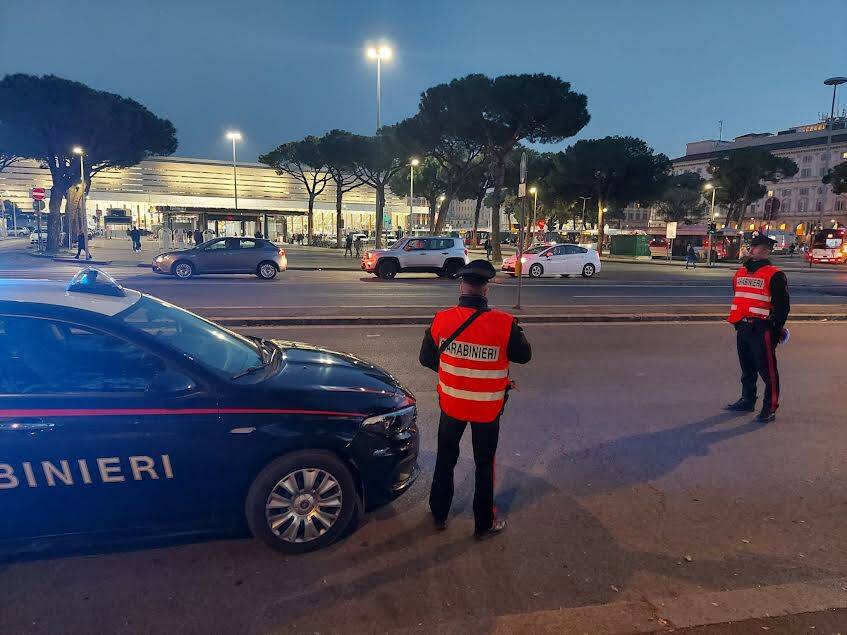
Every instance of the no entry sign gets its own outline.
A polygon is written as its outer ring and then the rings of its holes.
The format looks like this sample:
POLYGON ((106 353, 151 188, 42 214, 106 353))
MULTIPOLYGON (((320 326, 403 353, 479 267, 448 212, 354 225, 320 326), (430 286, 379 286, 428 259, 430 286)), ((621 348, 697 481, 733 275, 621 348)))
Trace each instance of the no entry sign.
POLYGON ((44 201, 46 193, 44 188, 39 187, 35 187, 31 189, 31 198, 36 201, 44 201))

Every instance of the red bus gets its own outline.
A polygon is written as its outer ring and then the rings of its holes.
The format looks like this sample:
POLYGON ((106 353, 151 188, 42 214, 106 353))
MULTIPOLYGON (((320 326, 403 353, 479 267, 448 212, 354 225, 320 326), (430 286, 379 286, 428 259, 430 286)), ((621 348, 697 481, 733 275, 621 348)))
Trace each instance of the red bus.
POLYGON ((814 263, 829 263, 844 264, 847 260, 847 229, 841 228, 819 231, 812 237, 811 248, 807 253, 806 258, 814 263))

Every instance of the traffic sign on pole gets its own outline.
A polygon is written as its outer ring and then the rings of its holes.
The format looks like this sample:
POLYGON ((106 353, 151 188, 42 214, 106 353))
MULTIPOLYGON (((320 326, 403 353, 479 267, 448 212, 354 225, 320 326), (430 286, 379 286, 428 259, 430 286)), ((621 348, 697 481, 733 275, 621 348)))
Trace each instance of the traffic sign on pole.
POLYGON ((45 189, 40 187, 33 187, 31 190, 31 198, 35 201, 42 201, 45 199, 46 195, 45 189))

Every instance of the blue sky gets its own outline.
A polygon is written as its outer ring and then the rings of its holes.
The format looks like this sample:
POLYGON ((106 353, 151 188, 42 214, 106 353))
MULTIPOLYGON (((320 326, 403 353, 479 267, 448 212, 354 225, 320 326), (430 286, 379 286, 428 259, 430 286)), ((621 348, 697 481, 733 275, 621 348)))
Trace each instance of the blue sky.
MULTIPOLYGON (((759 0, 695 2, 687 0, 503 2, 499 0, 392 2, 253 0, 75 0, 0 0, 0 72, 52 73, 134 98, 177 126, 180 156, 227 158, 229 149, 223 133, 232 126, 245 134, 239 157, 249 161, 279 143, 339 128, 370 134, 375 121, 375 67, 363 57, 366 42, 383 38, 394 46, 396 57, 383 67, 382 122, 393 123, 415 113, 420 93, 428 87, 475 71, 489 74, 544 72, 559 76, 587 95, 592 121, 574 140, 616 134, 636 135, 672 157, 682 155, 686 141, 716 137, 718 120, 724 119, 724 138, 754 131, 772 131, 813 120, 829 107, 830 92, 821 82, 831 75, 847 75, 847 40, 843 28, 846 18, 844 0, 821 0, 812 6, 786 0, 759 0)), ((838 101, 847 106, 846 89, 838 101)))

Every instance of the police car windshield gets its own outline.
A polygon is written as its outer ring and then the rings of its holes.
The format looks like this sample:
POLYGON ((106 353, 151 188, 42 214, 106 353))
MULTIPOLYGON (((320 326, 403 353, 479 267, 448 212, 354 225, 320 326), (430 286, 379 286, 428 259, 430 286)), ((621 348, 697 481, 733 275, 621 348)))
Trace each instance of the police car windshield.
POLYGON ((142 331, 153 337, 159 342, 176 350, 214 371, 231 377, 264 363, 261 347, 247 339, 220 327, 180 308, 147 296, 143 296, 138 302, 117 316, 128 327, 142 331))

